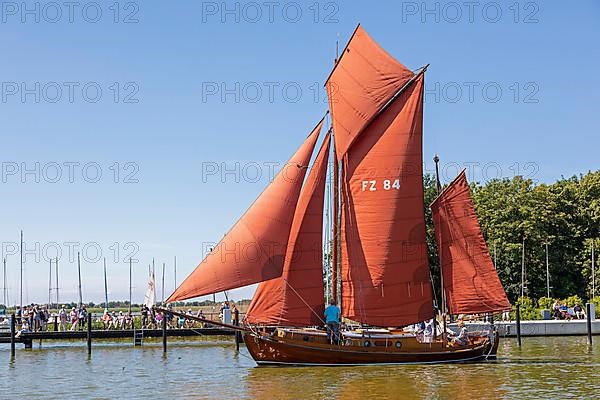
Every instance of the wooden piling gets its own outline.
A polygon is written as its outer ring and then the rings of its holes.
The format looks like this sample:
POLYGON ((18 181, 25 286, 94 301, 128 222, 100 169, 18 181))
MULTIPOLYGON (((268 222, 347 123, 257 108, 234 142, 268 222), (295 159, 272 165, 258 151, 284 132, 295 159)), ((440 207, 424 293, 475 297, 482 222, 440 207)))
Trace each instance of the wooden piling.
POLYGON ((92 314, 90 311, 87 316, 87 345, 88 355, 91 355, 92 349, 92 314))
POLYGON ((163 353, 166 353, 167 351, 167 323, 166 314, 165 316, 163 312, 162 327, 162 333, 163 349, 163 353))
POLYGON ((520 348, 522 344, 521 339, 521 327, 520 322, 521 324, 520 311, 520 306, 518 303, 516 306, 516 328, 518 345, 520 348))
POLYGON ((588 343, 591 347, 592 343, 592 326, 591 322, 593 317, 595 317, 591 315, 591 304, 587 302, 586 306, 587 324, 587 333, 588 343))
POLYGON ((58 331, 58 316, 54 316, 54 332, 58 331))
MULTIPOLYGON (((241 339, 241 334, 237 329, 235 332, 235 341, 236 351, 240 351, 239 350, 241 339)), ((236 308, 234 312, 234 324, 235 326, 239 326, 239 311, 236 306, 236 308)))
POLYGON ((11 357, 14 358, 15 356, 15 314, 11 314, 10 323, 10 337, 11 357))

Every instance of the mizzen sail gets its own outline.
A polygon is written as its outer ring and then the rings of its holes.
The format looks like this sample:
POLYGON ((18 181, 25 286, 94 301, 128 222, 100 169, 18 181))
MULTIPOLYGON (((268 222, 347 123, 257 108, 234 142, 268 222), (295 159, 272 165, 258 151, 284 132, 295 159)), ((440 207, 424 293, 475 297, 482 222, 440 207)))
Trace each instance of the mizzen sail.
POLYGON ((324 309, 323 268, 322 237, 323 233, 323 216, 324 194, 330 142, 329 132, 325 138, 311 170, 302 189, 294 217, 282 275, 281 277, 261 283, 258 287, 246 315, 246 321, 252 324, 299 326, 323 325, 322 316, 324 309))
POLYGON ((431 205, 442 269, 444 276, 444 288, 450 313, 454 314, 469 313, 484 313, 505 310, 511 307, 492 261, 478 222, 464 170, 440 195, 431 205))
POLYGON ((252 205, 221 241, 174 292, 166 301, 173 302, 232 289, 279 277, 282 272, 293 217, 302 185, 323 121, 321 120, 302 145, 252 205))

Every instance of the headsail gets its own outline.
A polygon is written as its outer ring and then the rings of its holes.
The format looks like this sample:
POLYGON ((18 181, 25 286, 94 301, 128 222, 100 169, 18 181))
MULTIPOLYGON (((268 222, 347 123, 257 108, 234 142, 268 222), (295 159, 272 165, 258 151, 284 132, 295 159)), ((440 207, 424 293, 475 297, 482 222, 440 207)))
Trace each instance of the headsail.
POLYGON ((173 302, 240 287, 275 278, 281 275, 293 217, 302 185, 323 121, 321 120, 302 145, 252 205, 215 248, 186 279, 166 301, 173 302))
POLYGON ((323 230, 323 206, 328 157, 330 148, 330 133, 325 138, 301 193, 295 213, 282 276, 279 278, 264 282, 259 285, 247 312, 246 319, 249 323, 273 325, 298 326, 320 325, 324 307, 322 238, 323 230))
POLYGON ((431 205, 437 240, 444 277, 444 288, 450 313, 454 314, 467 313, 482 313, 498 311, 509 309, 510 305, 490 256, 485 240, 480 229, 464 170, 441 194, 431 205))
POLYGON ((403 92, 392 101, 384 111, 373 120, 355 140, 343 159, 341 249, 342 313, 350 319, 377 326, 401 326, 431 318, 433 313, 431 283, 429 277, 424 214, 422 161, 423 74, 420 74, 403 92))
POLYGON ((400 89, 414 76, 413 72, 397 61, 375 42, 359 25, 353 35, 326 83, 335 138, 335 143, 337 155, 341 159, 361 132, 377 113, 392 97, 400 89))

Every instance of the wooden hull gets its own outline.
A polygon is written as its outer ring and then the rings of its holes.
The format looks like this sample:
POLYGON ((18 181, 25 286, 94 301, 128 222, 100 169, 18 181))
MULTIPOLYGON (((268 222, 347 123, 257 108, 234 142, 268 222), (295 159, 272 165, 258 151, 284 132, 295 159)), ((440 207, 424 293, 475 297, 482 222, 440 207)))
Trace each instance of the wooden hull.
POLYGON ((247 332, 243 336, 247 347, 254 360, 260 365, 318 365, 327 366, 350 365, 392 364, 435 363, 470 362, 483 360, 494 357, 498 343, 497 335, 492 342, 487 336, 475 337, 469 345, 462 347, 454 347, 445 345, 440 341, 429 343, 419 342, 415 336, 389 335, 386 340, 369 337, 362 337, 355 340, 346 340, 340 345, 329 344, 324 338, 297 330, 294 334, 276 332, 272 334, 263 334, 247 332), (365 341, 369 341, 369 347, 365 347, 365 341))

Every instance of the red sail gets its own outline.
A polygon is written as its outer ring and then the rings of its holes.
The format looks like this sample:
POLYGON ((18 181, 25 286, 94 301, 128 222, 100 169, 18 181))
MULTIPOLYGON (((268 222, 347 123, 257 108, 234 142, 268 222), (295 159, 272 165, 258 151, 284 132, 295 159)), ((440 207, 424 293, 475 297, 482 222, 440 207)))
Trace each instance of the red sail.
POLYGON ((330 134, 327 134, 300 195, 293 222, 282 277, 264 282, 259 285, 247 312, 246 319, 249 323, 256 324, 296 326, 322 325, 324 307, 322 237, 323 231, 323 206, 330 138, 330 134))
POLYGON ((430 318, 433 314, 432 295, 428 264, 424 215, 422 159, 423 74, 422 73, 368 126, 349 149, 343 161, 341 249, 342 314, 350 319, 377 326, 402 326, 430 318))
POLYGON ((404 86, 414 75, 411 71, 392 57, 374 41, 362 28, 358 26, 326 83, 335 138, 335 145, 338 157, 342 158, 348 149, 363 129, 400 88, 404 86))
POLYGON ((509 309, 510 305, 490 256, 486 243, 480 229, 464 171, 440 194, 431 206, 444 279, 444 286, 449 310, 451 314, 472 313, 485 313, 509 309))
POLYGON ((322 126, 322 119, 299 149, 241 218, 214 249, 186 279, 166 301, 173 302, 240 287, 275 278, 281 275, 293 217, 298 199, 311 156, 322 126))

